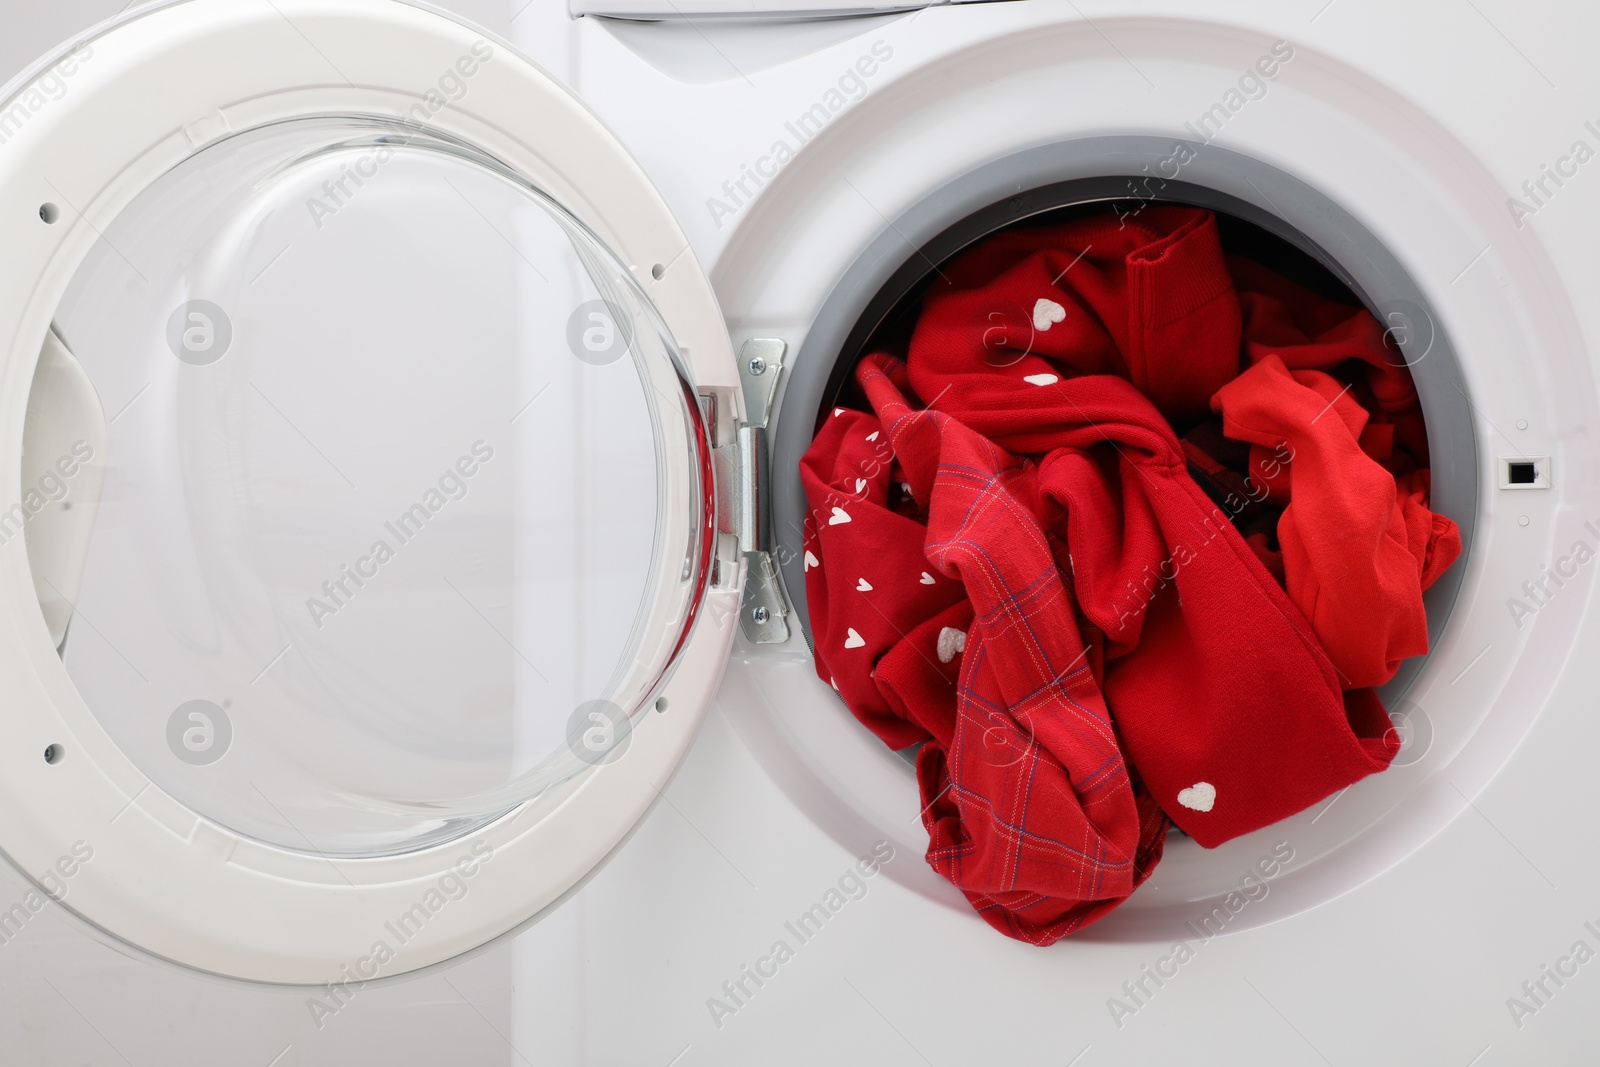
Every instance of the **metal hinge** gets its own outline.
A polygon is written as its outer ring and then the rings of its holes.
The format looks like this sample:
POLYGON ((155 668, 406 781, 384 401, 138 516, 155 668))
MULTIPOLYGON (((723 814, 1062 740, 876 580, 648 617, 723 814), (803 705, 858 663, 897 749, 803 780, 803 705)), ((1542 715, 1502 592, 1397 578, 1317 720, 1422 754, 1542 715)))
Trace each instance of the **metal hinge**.
POLYGON ((714 449, 719 508, 723 531, 736 537, 738 550, 746 562, 746 575, 740 613, 740 626, 748 639, 762 644, 787 642, 789 635, 788 610, 771 553, 772 524, 770 498, 770 477, 766 430, 787 345, 780 339, 756 338, 743 343, 738 362, 747 420, 736 424, 732 443, 714 449))

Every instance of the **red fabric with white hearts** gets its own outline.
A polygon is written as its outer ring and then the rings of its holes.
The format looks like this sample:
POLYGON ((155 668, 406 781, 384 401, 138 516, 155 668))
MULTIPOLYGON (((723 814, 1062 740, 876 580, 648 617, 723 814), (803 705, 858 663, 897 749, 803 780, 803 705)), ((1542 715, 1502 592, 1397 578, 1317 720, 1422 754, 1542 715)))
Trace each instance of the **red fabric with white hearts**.
POLYGON ((1148 874, 1160 855, 1167 824, 1158 806, 1131 782, 1050 541, 1035 517, 1040 505, 1037 470, 942 414, 911 412, 871 358, 862 367, 880 417, 847 410, 828 420, 801 470, 821 532, 808 549, 822 562, 806 572, 818 658, 863 722, 896 748, 925 739, 917 760, 930 864, 964 891, 982 916, 1011 936, 1041 944, 1054 941, 1119 904, 1148 874), (931 501, 927 525, 895 513, 888 500, 902 492, 878 457, 883 442, 894 450, 913 499, 931 501), (945 629, 966 635, 961 653, 939 646, 945 629))
MULTIPOLYGON (((1108 216, 995 237, 946 267, 926 298, 906 363, 868 356, 857 373, 873 413, 836 408, 801 464, 812 513, 806 529, 806 579, 817 668, 864 723, 895 749, 925 740, 917 760, 931 865, 962 889, 990 924, 1014 937, 1046 944, 1103 915, 1135 889, 1159 859, 1168 817, 1207 847, 1278 820, 1387 765, 1399 745, 1372 691, 1340 680, 1312 628, 1261 560, 1298 572, 1321 564, 1316 554, 1248 544, 1186 473, 1184 453, 1168 422, 1199 419, 1245 362, 1365 369, 1356 392, 1379 411, 1366 428, 1328 418, 1371 456, 1411 480, 1389 491, 1386 508, 1403 516, 1410 549, 1425 541, 1418 582, 1448 566, 1450 521, 1426 511, 1426 449, 1409 377, 1388 358, 1381 329, 1349 324, 1353 311, 1323 302, 1247 261, 1225 260, 1208 212, 1150 207, 1125 229, 1108 216)), ((1415 627, 1407 617, 1377 647, 1414 647, 1415 627)), ((1272 484, 1303 496, 1302 483, 1274 468, 1272 484)))
POLYGON ((1214 218, 1208 211, 1164 206, 1147 208, 1129 224, 1108 213, 1057 226, 1003 232, 983 242, 945 268, 926 298, 909 361, 912 387, 920 398, 934 398, 957 378, 965 384, 985 384, 984 371, 1003 372, 996 381, 1013 382, 1031 375, 1110 374, 1130 380, 1167 419, 1180 420, 1206 414, 1209 397, 1239 372, 1241 309, 1224 262, 1214 218))

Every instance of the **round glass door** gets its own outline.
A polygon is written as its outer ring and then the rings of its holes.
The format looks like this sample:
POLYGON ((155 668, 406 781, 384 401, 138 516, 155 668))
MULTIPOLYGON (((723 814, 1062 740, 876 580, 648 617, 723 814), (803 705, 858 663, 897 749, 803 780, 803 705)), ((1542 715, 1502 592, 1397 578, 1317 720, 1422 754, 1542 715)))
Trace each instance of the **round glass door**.
POLYGON ((55 324, 97 395, 104 433, 68 443, 68 462, 32 457, 40 498, 91 525, 79 584, 60 593, 71 611, 60 654, 95 717, 150 781, 205 818, 264 843, 325 855, 375 855, 420 848, 452 837, 625 753, 634 730, 649 730, 652 706, 705 588, 709 506, 704 430, 679 351, 628 271, 571 214, 490 158, 445 138, 381 120, 321 118, 272 125, 211 144, 148 188, 104 230, 61 303, 55 324), (76 493, 69 474, 102 464, 100 493, 76 493))

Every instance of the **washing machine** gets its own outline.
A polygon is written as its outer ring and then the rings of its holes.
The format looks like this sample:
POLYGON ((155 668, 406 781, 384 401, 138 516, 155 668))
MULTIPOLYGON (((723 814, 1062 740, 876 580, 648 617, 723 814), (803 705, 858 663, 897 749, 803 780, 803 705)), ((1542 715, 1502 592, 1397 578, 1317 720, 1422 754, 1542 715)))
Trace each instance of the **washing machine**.
POLYGON ((0 92, 0 446, 0 648, 9 712, 0 721, 0 849, 15 874, 0 971, 14 996, 0 1050, 4 1062, 514 1063, 1586 1063, 1600 981, 1600 868, 1584 840, 1596 794, 1592 588, 1600 519, 1594 456, 1593 161, 1600 142, 1585 12, 1490 3, 1168 3, 591 0, 444 11, 399 0, 179 0, 118 12, 91 29, 13 8, 6 21, 65 40, 0 92), (954 255, 997 232, 1093 207, 1132 216, 1152 203, 1198 206, 1369 308, 1410 367, 1427 421, 1435 508, 1459 524, 1465 553, 1427 597, 1431 647, 1382 691, 1403 746, 1393 766, 1278 824, 1209 850, 1175 835, 1155 876, 1107 919, 1046 949, 1001 938, 928 866, 912 764, 862 728, 814 669, 806 607, 800 458, 860 354, 954 255))

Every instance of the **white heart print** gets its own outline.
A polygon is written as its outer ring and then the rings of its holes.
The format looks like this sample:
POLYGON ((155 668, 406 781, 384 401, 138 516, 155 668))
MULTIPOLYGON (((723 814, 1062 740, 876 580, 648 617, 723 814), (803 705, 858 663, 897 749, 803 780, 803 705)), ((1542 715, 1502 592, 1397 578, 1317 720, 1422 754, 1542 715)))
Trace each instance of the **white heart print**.
POLYGON ((866 479, 857 478, 855 482, 855 491, 859 494, 864 490, 867 484, 866 479))
POLYGON ((814 567, 820 566, 819 562, 812 552, 806 550, 804 558, 804 565, 803 570, 808 570, 814 567))
POLYGON ((866 436, 865 440, 871 442, 876 441, 879 436, 880 431, 874 431, 874 432, 866 436))
POLYGON ((855 589, 860 592, 867 592, 873 590, 873 586, 864 578, 860 578, 855 589))
POLYGON ((921 573, 919 584, 927 585, 931 585, 935 584, 935 579, 929 573, 925 571, 921 573))
POLYGON ((1030 375, 1024 377, 1024 381, 1037 386, 1046 386, 1055 383, 1060 380, 1058 376, 1052 373, 1042 373, 1038 374, 1030 375))
POLYGON ((1066 316, 1065 309, 1061 304, 1046 298, 1039 298, 1033 308, 1032 319, 1034 328, 1039 331, 1048 331, 1053 324, 1064 321, 1066 316))
POLYGON ((967 635, 963 631, 950 627, 943 627, 938 636, 936 644, 936 652, 941 663, 949 663, 960 653, 964 650, 967 635))
POLYGON ((1180 790, 1177 799, 1182 806, 1200 812, 1208 812, 1212 810, 1216 797, 1216 788, 1209 782, 1201 781, 1190 787, 1180 790))
POLYGON ((852 522, 850 516, 841 508, 835 506, 832 510, 831 516, 829 520, 829 525, 837 525, 852 522))
POLYGON ((853 628, 847 628, 847 637, 844 643, 845 649, 853 649, 865 646, 865 641, 857 631, 853 628))

